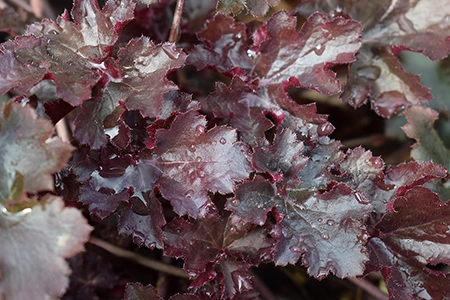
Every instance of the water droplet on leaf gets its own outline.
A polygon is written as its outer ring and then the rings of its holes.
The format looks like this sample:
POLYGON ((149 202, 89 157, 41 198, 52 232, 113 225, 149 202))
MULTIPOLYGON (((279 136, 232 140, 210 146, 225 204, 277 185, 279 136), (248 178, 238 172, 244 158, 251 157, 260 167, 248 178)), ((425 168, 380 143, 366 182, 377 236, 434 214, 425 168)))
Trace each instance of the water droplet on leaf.
POLYGON ((319 218, 316 220, 320 223, 324 220, 321 218, 319 218))
POLYGON ((191 199, 194 194, 194 191, 192 190, 188 190, 185 195, 186 198, 191 199))
POLYGON ((321 55, 322 55, 325 49, 325 46, 321 44, 317 45, 315 45, 317 46, 313 48, 313 50, 316 54, 320 56, 321 55))
POLYGON ((325 123, 320 125, 318 128, 317 132, 319 136, 324 136, 328 135, 334 130, 334 126, 333 126, 328 122, 325 123))
POLYGON ((221 144, 226 144, 226 142, 227 142, 225 138, 222 137, 219 141, 221 144))
POLYGON ((329 238, 329 235, 327 233, 323 233, 325 234, 322 234, 322 238, 326 240, 330 239, 329 238))
POLYGON ((189 149, 191 152, 195 152, 196 150, 196 146, 192 144, 192 145, 189 146, 189 149))
POLYGON ((201 162, 202 161, 202 157, 198 156, 199 157, 196 157, 195 161, 197 162, 201 162))
POLYGON ((200 134, 204 133, 206 129, 206 127, 202 125, 197 125, 196 127, 196 131, 200 134))
POLYGON ((335 221, 331 219, 328 219, 326 223, 328 224, 326 225, 333 226, 335 223, 335 221))
POLYGON ((232 205, 234 206, 238 206, 240 203, 241 202, 237 199, 233 199, 231 202, 232 205))
POLYGON ((301 253, 302 252, 301 248, 300 248, 296 246, 291 246, 289 249, 293 252, 297 253, 301 253))
POLYGON ((371 163, 373 167, 378 168, 382 168, 383 166, 383 162, 381 158, 379 157, 373 157, 368 160, 371 162, 371 163))

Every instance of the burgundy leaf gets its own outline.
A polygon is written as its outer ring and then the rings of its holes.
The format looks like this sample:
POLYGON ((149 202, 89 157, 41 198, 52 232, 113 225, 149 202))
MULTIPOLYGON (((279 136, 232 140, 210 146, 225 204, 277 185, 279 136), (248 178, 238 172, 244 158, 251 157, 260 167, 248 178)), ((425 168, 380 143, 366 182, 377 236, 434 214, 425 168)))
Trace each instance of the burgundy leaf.
POLYGON ((360 44, 359 36, 362 31, 358 22, 339 17, 331 20, 321 13, 313 13, 303 25, 298 34, 296 30, 296 17, 289 16, 287 12, 280 11, 272 16, 268 21, 255 35, 267 36, 256 51, 258 55, 255 71, 259 76, 263 77, 262 82, 268 84, 279 83, 293 78, 303 87, 314 89, 324 94, 335 94, 340 92, 340 84, 336 77, 335 73, 328 69, 331 65, 346 64, 355 61, 355 53, 359 50, 360 44))
POLYGON ((29 107, 24 107, 15 103, 9 103, 4 106, 0 119, 0 151, 2 154, 0 157, 0 202, 7 200, 18 200, 23 192, 34 192, 46 190, 53 190, 54 186, 54 182, 52 174, 62 168, 66 163, 70 156, 73 149, 71 145, 63 142, 58 138, 53 137, 53 127, 50 121, 43 119, 38 119, 36 111, 29 107))
POLYGON ((31 208, 15 213, 0 212, 0 238, 2 242, 0 246, 0 273, 2 277, 0 284, 0 295, 6 299, 48 299, 60 297, 68 286, 68 277, 70 270, 65 260, 81 251, 89 237, 92 227, 88 225, 80 212, 74 208, 64 208, 63 199, 49 195, 43 201, 42 205, 38 204, 31 208))
POLYGON ((243 23, 237 23, 231 18, 221 15, 217 15, 212 19, 207 21, 205 29, 198 33, 197 36, 203 43, 195 45, 194 49, 190 51, 187 59, 187 63, 195 65, 198 69, 202 69, 208 66, 215 68, 219 72, 239 75, 243 75, 243 70, 250 71, 252 68, 254 61, 248 51, 249 39, 246 27, 243 23))
POLYGON ((59 96, 74 106, 78 105, 83 101, 91 97, 91 89, 100 80, 100 71, 93 68, 88 61, 73 52, 56 41, 49 40, 45 38, 39 38, 32 36, 21 36, 12 41, 8 41, 2 44, 0 48, 0 63, 3 67, 0 70, 0 94, 3 94, 12 89, 17 89, 21 92, 25 93, 34 85, 43 79, 46 74, 51 74, 52 79, 56 82, 57 94, 59 96))
POLYGON ((270 7, 279 4, 280 0, 260 0, 262 1, 256 0, 219 0, 217 6, 217 10, 222 13, 227 14, 237 15, 239 13, 245 8, 250 11, 251 14, 255 16, 264 16, 268 11, 270 7))
POLYGON ((38 37, 43 37, 55 42, 89 60, 100 64, 112 51, 122 27, 134 17, 134 11, 135 3, 131 0, 120 1, 114 0, 108 1, 101 11, 96 0, 75 0, 71 13, 74 22, 69 21, 69 17, 66 12, 55 21, 45 20, 40 23, 36 23, 28 27, 26 34, 38 37))
POLYGON ((247 149, 244 144, 236 141, 236 131, 228 127, 214 127, 206 132, 206 119, 195 112, 191 112, 177 116, 169 129, 161 129, 157 132, 155 152, 160 156, 159 160, 163 168, 162 178, 158 182, 162 195, 171 202, 176 212, 180 215, 188 214, 193 217, 204 216, 212 206, 207 191, 218 192, 224 194, 233 192, 235 182, 247 178, 252 169, 246 156, 247 149))
POLYGON ((120 202, 128 202, 131 192, 125 188, 123 191, 117 193, 111 192, 110 193, 106 192, 97 191, 91 187, 87 184, 82 186, 80 190, 80 197, 78 201, 88 205, 90 213, 97 216, 102 219, 106 218, 108 216, 118 208, 120 202))
POLYGON ((177 90, 177 86, 166 77, 169 72, 182 67, 187 56, 180 50, 175 49, 174 44, 166 43, 158 45, 154 45, 148 38, 142 37, 138 40, 131 40, 126 47, 121 49, 118 53, 118 68, 123 77, 118 81, 109 83, 105 92, 107 96, 105 100, 111 101, 117 106, 120 102, 124 102, 127 108, 131 110, 139 110, 144 117, 157 117, 161 112, 164 94, 172 91, 177 90))
POLYGON ((158 293, 156 289, 152 285, 144 286, 140 283, 138 282, 136 283, 127 283, 124 296, 124 300, 163 300, 163 299, 158 293))
POLYGON ((388 212, 377 226, 383 240, 392 250, 399 254, 417 261, 423 264, 431 264, 436 265, 440 263, 450 264, 450 259, 448 256, 450 249, 449 219, 450 209, 446 203, 440 201, 438 195, 423 186, 416 186, 411 189, 406 191, 405 194, 396 198, 393 204, 392 211, 388 212))
POLYGON ((233 224, 239 224, 240 222, 260 225, 263 226, 267 219, 267 213, 274 208, 282 209, 284 201, 282 197, 279 196, 275 185, 263 179, 259 175, 252 180, 244 182, 237 186, 234 198, 229 200, 226 204, 227 209, 233 212, 230 217, 233 224))
POLYGON ((331 272, 341 278, 360 275, 364 272, 364 264, 368 259, 367 250, 365 246, 368 236, 362 222, 363 218, 371 211, 371 207, 359 192, 354 192, 346 184, 337 184, 331 190, 321 194, 294 189, 288 193, 285 208, 281 211, 285 216, 281 223, 281 230, 276 248, 274 260, 277 265, 295 264, 302 255, 302 264, 307 267, 309 275, 322 279, 331 272))
POLYGON ((252 289, 249 276, 245 271, 253 264, 257 264, 263 260, 267 259, 271 249, 271 244, 267 238, 264 228, 249 230, 251 226, 239 224, 234 225, 226 218, 218 219, 202 219, 192 222, 179 218, 169 222, 164 231, 167 238, 164 253, 171 256, 182 257, 186 260, 184 267, 191 277, 197 277, 190 287, 200 286, 212 280, 221 278, 219 284, 223 286, 221 298, 226 299, 231 298, 236 294, 252 289))
POLYGON ((386 11, 383 18, 378 21, 384 26, 376 26, 371 30, 365 32, 364 39, 374 39, 384 44, 401 46, 416 51, 421 52, 433 60, 437 60, 445 58, 450 52, 450 42, 449 35, 450 25, 448 21, 448 16, 450 13, 450 0, 443 0, 438 7, 433 0, 423 0, 414 2, 403 0, 396 6, 404 7, 409 5, 408 10, 404 9, 403 10, 397 9, 390 13, 396 17, 389 16, 389 7, 386 11))
POLYGON ((384 47, 380 48, 377 44, 378 48, 371 48, 368 46, 363 46, 360 53, 357 57, 358 61, 351 65, 349 80, 345 89, 341 96, 342 100, 350 104, 356 108, 371 98, 373 110, 383 117, 390 117, 396 113, 400 108, 407 107, 414 105, 419 105, 430 100, 433 97, 428 88, 420 84, 420 79, 418 75, 414 75, 404 71, 398 59, 390 47, 384 47))
POLYGON ((370 241, 371 260, 368 266, 370 271, 382 270, 391 294, 408 296, 408 298, 427 299, 446 299, 450 293, 444 274, 427 269, 425 265, 449 264, 450 262, 448 254, 450 250, 449 220, 450 210, 447 203, 441 202, 437 194, 422 186, 415 186, 396 198, 392 205, 392 208, 376 226, 379 238, 370 241))
POLYGON ((252 86, 247 85, 238 77, 233 77, 229 87, 221 83, 216 83, 216 90, 208 96, 205 100, 209 109, 213 112, 216 117, 223 118, 231 118, 230 125, 237 129, 243 141, 250 145, 254 145, 255 139, 264 137, 264 133, 274 125, 265 115, 266 109, 270 108, 274 106, 273 104, 268 105, 254 93, 252 86), (265 105, 270 106, 266 108, 265 105))
POLYGON ((259 139, 257 148, 255 147, 252 161, 257 171, 264 172, 274 181, 279 182, 284 186, 294 187, 300 183, 300 179, 297 175, 306 165, 308 161, 308 158, 302 155, 304 148, 303 143, 298 141, 296 136, 290 129, 285 129, 275 136, 274 140, 271 146, 266 139, 259 139))
POLYGON ((153 192, 143 193, 143 199, 136 197, 131 198, 131 208, 127 208, 123 209, 118 213, 119 217, 118 230, 119 234, 131 235, 135 243, 139 246, 143 244, 150 249, 157 248, 162 249, 163 247, 164 236, 161 228, 166 224, 161 204, 153 194, 153 192))
POLYGON ((450 294, 447 275, 445 273, 433 271, 410 259, 393 254, 389 248, 378 238, 372 238, 368 244, 368 247, 371 259, 369 264, 367 265, 368 271, 376 271, 381 270, 381 273, 385 279, 386 285, 389 292, 390 299, 438 299, 442 300, 447 299, 450 294))
POLYGON ((101 63, 107 55, 111 54, 113 47, 117 40, 119 31, 124 24, 133 17, 134 4, 131 0, 123 1, 108 1, 102 11, 99 10, 98 5, 94 0, 77 0, 72 11, 74 22, 69 21, 69 17, 66 13, 54 22, 47 19, 40 23, 36 23, 28 27, 25 35, 3 44, 0 50, 0 63, 3 67, 0 71, 0 95, 16 87, 20 92, 26 92, 46 75, 50 76, 55 81, 58 95, 66 101, 75 106, 90 98, 92 89, 100 79, 102 74, 105 70, 105 66, 101 63))

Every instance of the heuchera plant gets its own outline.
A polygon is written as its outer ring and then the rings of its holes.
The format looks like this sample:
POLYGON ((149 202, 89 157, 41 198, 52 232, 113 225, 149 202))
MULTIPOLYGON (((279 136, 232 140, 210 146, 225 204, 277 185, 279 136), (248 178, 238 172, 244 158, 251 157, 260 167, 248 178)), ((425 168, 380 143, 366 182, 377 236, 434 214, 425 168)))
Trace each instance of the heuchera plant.
MULTIPOLYGON (((272 262, 278 266, 297 264, 305 266, 309 275, 320 280, 333 273, 339 278, 362 277, 379 270, 384 278, 390 299, 449 299, 450 285, 447 272, 434 270, 431 265, 450 264, 450 210, 447 183, 450 154, 433 126, 438 116, 434 110, 419 106, 433 98, 428 88, 420 84, 419 76, 403 70, 397 54, 403 50, 419 52, 436 61, 450 54, 450 0, 347 1, 301 1, 293 11, 278 10, 263 21, 241 22, 229 15, 245 11, 261 16, 280 1, 186 1, 179 42, 168 40, 173 2, 167 1, 109 0, 101 9, 95 0, 75 0, 71 13, 65 12, 54 21, 46 19, 28 26, 23 32, 11 23, 1 24, 2 29, 15 37, 0 45, 0 94, 9 94, 0 116, 0 299, 48 299, 62 296, 68 288, 71 269, 82 279, 86 261, 64 261, 82 250, 94 226, 95 236, 115 241, 104 227, 117 226, 116 234, 129 237, 139 246, 161 250, 165 256, 181 258, 191 281, 186 295, 176 295, 169 299, 256 299, 249 268, 272 262), (329 137, 334 129, 327 116, 317 113, 315 104, 298 104, 288 93, 291 88, 312 89, 324 95, 340 95, 342 101, 357 107, 369 101, 375 113, 387 118, 404 109, 408 122, 402 129, 417 142, 410 153, 414 160, 391 166, 361 147, 345 150, 340 142, 329 137), (52 126, 62 119, 70 124, 73 135, 72 146, 55 136, 52 126), (348 80, 339 80, 335 72, 347 68, 348 80), (202 83, 202 75, 207 82, 217 78, 214 88, 202 83), (194 86, 188 77, 198 78, 194 86)), ((123 299, 162 299, 154 287, 131 281, 125 288, 123 299)), ((96 282, 107 289, 117 279, 96 282)), ((99 275, 108 267, 95 266, 99 275)))

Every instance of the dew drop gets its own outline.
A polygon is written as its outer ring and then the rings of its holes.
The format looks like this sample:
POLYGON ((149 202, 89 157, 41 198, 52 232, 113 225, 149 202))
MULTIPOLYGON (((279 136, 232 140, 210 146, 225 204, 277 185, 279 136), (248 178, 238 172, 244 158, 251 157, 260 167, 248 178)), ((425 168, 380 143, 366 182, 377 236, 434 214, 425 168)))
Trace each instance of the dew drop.
POLYGON ((324 220, 321 218, 319 218, 316 220, 320 223, 324 220))
POLYGON ((300 205, 299 208, 302 212, 304 210, 307 208, 303 205, 300 205))
POLYGON ((355 192, 354 195, 357 201, 361 203, 364 203, 363 198, 363 197, 359 192, 355 192))
POLYGON ((240 203, 241 202, 237 199, 233 199, 231 202, 232 206, 236 206, 235 207, 239 205, 240 203))
POLYGON ((321 44, 317 45, 317 46, 313 48, 313 50, 316 54, 320 56, 321 55, 322 55, 325 49, 325 46, 321 44))
POLYGON ((195 161, 197 162, 201 162, 202 161, 202 157, 198 156, 199 157, 196 157, 195 161))
POLYGON ((192 190, 188 190, 185 195, 186 198, 191 199, 194 194, 194 191, 192 190))
POLYGON ((331 219, 328 219, 326 223, 328 224, 326 225, 333 226, 335 223, 335 221, 331 219))
POLYGON ((206 129, 206 127, 202 125, 197 125, 196 127, 196 131, 201 134, 202 133, 204 133, 206 129))
POLYGON ((382 168, 383 166, 383 162, 381 158, 379 157, 373 157, 368 160, 371 162, 371 163, 373 167, 378 168, 382 168))
POLYGON ((324 136, 328 135, 334 130, 334 126, 332 125, 328 122, 325 123, 320 125, 317 131, 318 135, 320 136, 324 136))
POLYGON ((329 239, 329 235, 327 233, 323 233, 325 234, 322 234, 322 238, 325 240, 328 240, 329 239))
POLYGON ((50 62, 46 61, 41 61, 39 64, 39 68, 48 69, 52 67, 50 66, 52 66, 50 62))
POLYGON ((239 31, 236 35, 236 38, 240 39, 242 36, 242 35, 239 31))
POLYGON ((200 172, 199 170, 199 176, 200 178, 204 178, 205 177, 205 173, 202 169, 200 172))
POLYGON ((226 142, 227 142, 225 138, 222 137, 219 141, 221 144, 226 144, 226 142))
POLYGON ((255 57, 256 53, 255 51, 249 49, 248 51, 247 49, 247 56, 252 58, 255 57))
POLYGON ((276 226, 275 229, 274 227, 270 233, 273 238, 278 239, 280 238, 282 233, 281 230, 281 226, 276 226))
POLYGON ((230 228, 230 232, 233 233, 235 233, 237 230, 235 226, 231 226, 230 228))
POLYGON ((289 249, 293 252, 297 253, 301 253, 302 251, 302 249, 296 246, 291 246, 289 249))
POLYGON ((192 144, 192 145, 189 146, 189 149, 191 152, 195 152, 196 150, 196 146, 192 144))

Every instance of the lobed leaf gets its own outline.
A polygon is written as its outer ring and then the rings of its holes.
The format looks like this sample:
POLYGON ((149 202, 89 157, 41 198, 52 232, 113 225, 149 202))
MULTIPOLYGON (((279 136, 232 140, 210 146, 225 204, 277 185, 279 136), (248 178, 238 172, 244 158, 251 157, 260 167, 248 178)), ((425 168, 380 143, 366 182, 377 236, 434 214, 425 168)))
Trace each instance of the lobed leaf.
POLYGON ((164 251, 165 254, 177 257, 183 257, 185 261, 184 268, 195 279, 190 288, 199 287, 212 280, 221 287, 220 299, 229 299, 238 294, 252 289, 252 284, 247 271, 251 264, 256 264, 268 258, 271 250, 271 242, 267 239, 264 228, 254 229, 241 224, 232 224, 226 217, 219 220, 213 218, 199 219, 193 222, 179 218, 173 220, 165 227, 164 232, 167 238, 164 251))
POLYGON ((53 137, 53 127, 50 121, 42 119, 38 119, 37 114, 31 107, 24 107, 15 103, 9 103, 4 106, 0 119, 0 151, 2 154, 0 157, 0 202, 11 200, 18 200, 21 196, 23 192, 36 192, 46 190, 53 190, 54 186, 54 182, 52 174, 62 168, 66 163, 70 156, 73 149, 69 144, 62 142, 59 138, 53 137))
POLYGON ((285 12, 281 11, 274 14, 261 29, 255 32, 255 36, 264 36, 265 38, 255 49, 258 55, 255 65, 255 72, 261 77, 263 83, 272 84, 294 79, 303 87, 314 89, 324 94, 335 94, 340 92, 340 84, 335 75, 329 68, 337 64, 346 64, 354 61, 356 52, 360 49, 360 38, 361 28, 358 22, 339 17, 329 20, 323 13, 315 13, 310 16, 297 34, 296 27, 296 18, 289 15, 285 12))
POLYGON ((68 285, 68 277, 70 270, 65 260, 81 251, 89 237, 92 227, 88 225, 80 212, 74 208, 64 208, 63 199, 52 196, 46 196, 43 203, 17 213, 11 214, 4 210, 0 212, 0 238, 2 242, 0 246, 0 273, 2 277, 0 284, 0 295, 6 299, 48 299, 62 296, 68 285))
POLYGON ((151 192, 143 194, 144 199, 134 197, 130 199, 131 204, 131 208, 127 208, 123 209, 118 213, 119 217, 118 230, 119 234, 131 235, 135 244, 141 246, 142 244, 151 249, 155 248, 163 249, 164 236, 161 228, 166 224, 161 204, 151 192))
POLYGON ((247 149, 245 145, 237 141, 235 130, 224 126, 218 126, 206 131, 206 118, 193 111, 177 116, 169 129, 160 129, 156 134, 156 141, 155 152, 159 157, 159 161, 162 167, 163 174, 158 183, 162 195, 171 202, 175 212, 180 215, 188 214, 193 217, 205 216, 209 209, 214 209, 208 195, 208 191, 224 194, 233 192, 234 182, 247 178, 252 169, 246 156, 247 149))
POLYGON ((383 270, 387 285, 392 294, 408 296, 409 298, 426 299, 444 299, 448 296, 450 291, 445 283, 445 274, 427 269, 426 265, 449 264, 450 243, 449 224, 449 218, 450 210, 447 203, 441 202, 438 195, 423 186, 414 186, 398 196, 392 204, 391 208, 376 226, 378 237, 369 244, 371 259, 368 270, 383 270))
POLYGON ((47 75, 56 82, 57 95, 75 107, 90 98, 92 89, 99 81, 105 70, 103 61, 112 51, 113 47, 117 40, 120 29, 133 17, 134 4, 131 0, 123 1, 109 0, 101 12, 95 0, 79 0, 74 3, 72 13, 74 22, 69 21, 67 13, 60 17, 56 21, 46 20, 29 26, 24 35, 3 44, 0 50, 0 63, 5 67, 0 70, 0 94, 4 94, 13 88, 25 93, 47 75))
POLYGON ((251 14, 255 16, 264 16, 268 12, 269 8, 275 6, 280 3, 280 0, 266 0, 262 1, 252 0, 219 0, 217 4, 217 9, 220 13, 227 14, 236 15, 242 11, 245 8, 250 11, 251 14))

